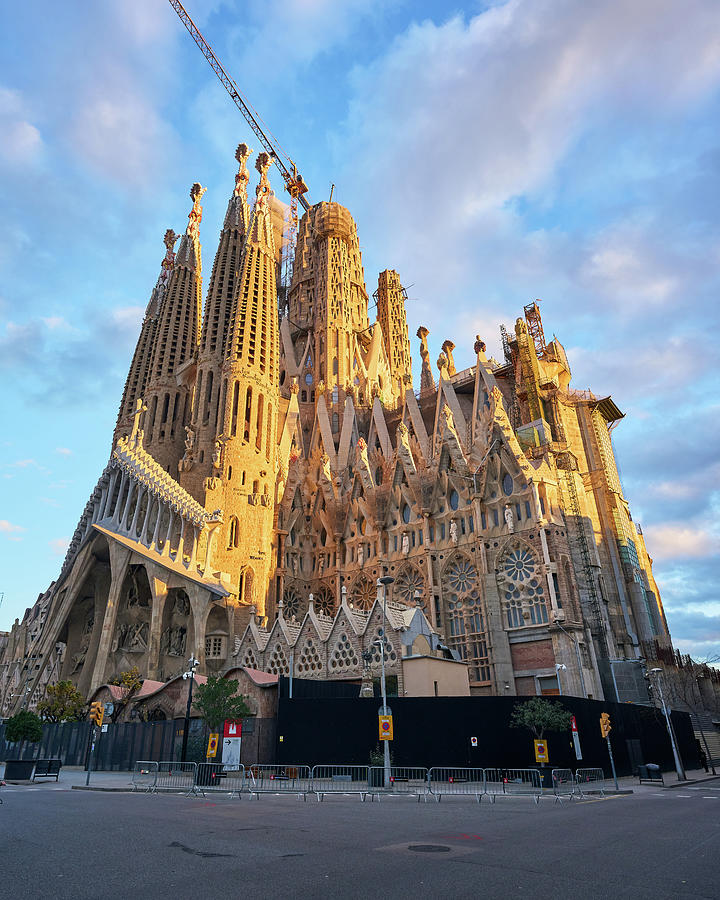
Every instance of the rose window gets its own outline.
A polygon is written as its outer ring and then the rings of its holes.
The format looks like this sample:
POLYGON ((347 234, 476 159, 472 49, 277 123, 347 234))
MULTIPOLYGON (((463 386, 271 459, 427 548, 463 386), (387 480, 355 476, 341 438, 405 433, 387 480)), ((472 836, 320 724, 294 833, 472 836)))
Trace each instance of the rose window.
POLYGON ((283 594, 283 614, 285 619, 290 619, 294 616, 296 617, 300 614, 301 600, 301 596, 297 589, 293 587, 287 587, 283 594))
POLYGON ((360 578, 354 584, 351 595, 353 605, 357 608, 364 611, 369 611, 376 600, 377 592, 377 587, 365 578, 360 578))
POLYGON ((447 571, 446 578, 448 584, 451 590, 455 593, 462 594, 468 592, 477 587, 477 571, 474 565, 462 558, 453 561, 447 571))
POLYGON ((404 603, 408 605, 414 605, 416 592, 419 592, 418 603, 421 607, 425 607, 425 582, 422 576, 418 570, 414 568, 406 568, 398 577, 394 587, 395 596, 404 603))
POLYGON ((505 577, 502 587, 505 601, 505 615, 508 628, 517 628, 529 625, 542 625, 548 622, 547 604, 539 568, 534 555, 529 547, 517 547, 508 551, 498 569, 505 577))
POLYGON ((327 586, 322 586, 314 596, 314 606, 316 611, 326 616, 330 617, 334 616, 336 604, 332 593, 327 586))

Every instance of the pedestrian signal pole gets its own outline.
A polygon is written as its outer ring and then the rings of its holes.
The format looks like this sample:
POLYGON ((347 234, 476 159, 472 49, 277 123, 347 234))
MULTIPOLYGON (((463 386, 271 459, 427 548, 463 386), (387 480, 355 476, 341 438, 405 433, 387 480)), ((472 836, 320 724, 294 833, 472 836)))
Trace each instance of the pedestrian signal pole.
POLYGON ((618 780, 617 777, 609 734, 612 729, 609 713, 601 713, 600 724, 601 735, 606 739, 615 788, 617 790, 619 790, 618 780))
POLYGON ((90 749, 88 759, 86 782, 86 786, 89 785, 90 775, 92 767, 93 757, 96 742, 97 728, 102 726, 104 714, 104 706, 100 701, 94 701, 90 707, 89 718, 92 723, 91 732, 90 749))

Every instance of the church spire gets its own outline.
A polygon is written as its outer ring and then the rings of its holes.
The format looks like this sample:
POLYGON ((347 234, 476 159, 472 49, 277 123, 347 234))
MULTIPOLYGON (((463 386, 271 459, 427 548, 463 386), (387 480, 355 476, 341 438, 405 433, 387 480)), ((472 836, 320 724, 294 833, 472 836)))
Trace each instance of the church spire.
POLYGON ((186 231, 182 238, 159 310, 154 350, 150 364, 144 399, 148 408, 144 423, 145 447, 158 462, 174 476, 182 453, 185 425, 189 424, 190 376, 187 365, 196 353, 200 325, 202 268, 199 229, 202 218, 201 201, 206 189, 196 182, 190 190, 190 197, 193 202, 186 231))
POLYGON ((113 448, 122 434, 127 434, 136 408, 137 400, 143 396, 146 388, 157 330, 158 318, 175 260, 174 246, 179 236, 171 229, 167 229, 164 238, 166 252, 161 264, 161 271, 147 306, 140 333, 124 388, 113 439, 113 448))

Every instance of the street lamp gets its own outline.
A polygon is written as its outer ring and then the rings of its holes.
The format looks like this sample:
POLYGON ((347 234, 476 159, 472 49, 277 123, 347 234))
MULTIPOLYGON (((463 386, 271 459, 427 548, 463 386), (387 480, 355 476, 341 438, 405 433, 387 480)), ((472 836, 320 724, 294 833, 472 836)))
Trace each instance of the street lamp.
POLYGON ((662 689, 662 668, 657 667, 650 670, 650 674, 657 674, 657 683, 661 706, 666 722, 666 724, 672 747, 675 764, 678 780, 683 781, 687 779, 677 746, 675 735, 662 689))
POLYGON ((560 671, 565 671, 568 667, 564 664, 557 664, 555 665, 557 684, 558 682, 559 694, 561 696, 563 695, 562 684, 560 677, 560 671))
POLYGON ((190 679, 184 727, 181 757, 181 762, 185 763, 186 759, 190 722, 190 715, 191 711, 193 687, 196 668, 199 666, 199 660, 194 657, 192 653, 188 663, 188 671, 184 672, 182 676, 184 680, 190 679))
MULTIPOLYGON (((389 710, 387 704, 385 669, 386 616, 387 586, 393 583, 395 579, 392 576, 386 575, 378 579, 378 584, 383 586, 383 610, 382 631, 381 640, 372 643, 380 645, 381 659, 381 689, 383 704, 381 715, 389 715, 389 710)), ((389 741, 384 739, 383 743, 384 765, 384 787, 387 789, 390 785, 390 754, 389 741)))

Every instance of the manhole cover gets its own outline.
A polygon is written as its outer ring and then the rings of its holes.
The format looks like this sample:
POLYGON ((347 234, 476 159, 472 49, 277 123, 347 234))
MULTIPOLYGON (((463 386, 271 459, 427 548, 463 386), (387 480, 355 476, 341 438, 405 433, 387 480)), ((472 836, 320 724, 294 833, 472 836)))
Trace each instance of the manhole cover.
POLYGON ((416 852, 432 853, 443 852, 450 852, 451 847, 440 845, 409 845, 408 850, 416 852))

